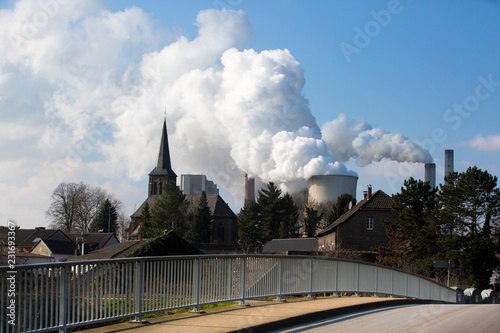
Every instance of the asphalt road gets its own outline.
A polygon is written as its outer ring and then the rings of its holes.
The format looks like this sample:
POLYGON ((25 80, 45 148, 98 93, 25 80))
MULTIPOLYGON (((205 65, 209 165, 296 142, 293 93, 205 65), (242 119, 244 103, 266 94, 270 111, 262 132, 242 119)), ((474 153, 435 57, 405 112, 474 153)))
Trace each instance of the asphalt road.
POLYGON ((451 332, 456 333, 465 332, 469 333, 476 332, 500 332, 500 304, 485 305, 431 304, 429 305, 411 305, 369 310, 350 314, 287 329, 279 331, 291 333, 300 332, 313 332, 317 333, 328 332, 347 332, 351 333, 362 332, 374 333, 379 332, 451 332))

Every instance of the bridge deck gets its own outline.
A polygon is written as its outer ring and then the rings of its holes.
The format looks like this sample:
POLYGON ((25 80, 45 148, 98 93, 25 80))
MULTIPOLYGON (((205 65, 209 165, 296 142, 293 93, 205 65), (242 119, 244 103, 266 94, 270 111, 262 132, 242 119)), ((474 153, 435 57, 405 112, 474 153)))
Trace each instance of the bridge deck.
POLYGON ((285 302, 261 301, 248 301, 249 306, 245 307, 236 305, 227 307, 208 309, 205 314, 193 313, 183 313, 148 319, 149 324, 129 323, 123 323, 85 330, 86 333, 108 333, 121 331, 154 333, 159 332, 186 332, 193 333, 216 332, 230 332, 252 328, 256 331, 267 331, 322 319, 341 314, 372 308, 407 304, 415 302, 420 303, 423 302, 405 299, 369 297, 324 297, 315 299, 303 298, 292 299, 285 302))

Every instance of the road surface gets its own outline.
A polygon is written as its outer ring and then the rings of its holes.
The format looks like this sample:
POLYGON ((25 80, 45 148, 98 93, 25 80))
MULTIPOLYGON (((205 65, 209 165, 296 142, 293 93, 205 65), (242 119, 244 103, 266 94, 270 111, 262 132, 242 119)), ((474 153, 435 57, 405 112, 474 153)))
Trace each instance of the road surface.
POLYGON ((351 333, 362 332, 374 333, 379 332, 451 332, 455 333, 488 332, 500 332, 500 304, 485 305, 435 304, 430 305, 411 305, 369 310, 350 314, 287 329, 279 331, 288 333, 303 332, 325 333, 336 332, 347 332, 351 333))

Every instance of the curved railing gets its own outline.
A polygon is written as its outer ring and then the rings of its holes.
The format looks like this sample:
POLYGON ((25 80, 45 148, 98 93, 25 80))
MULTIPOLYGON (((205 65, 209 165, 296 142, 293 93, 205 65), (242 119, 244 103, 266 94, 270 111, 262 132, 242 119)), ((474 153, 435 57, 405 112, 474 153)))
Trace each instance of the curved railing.
POLYGON ((456 302, 456 291, 423 277, 387 267, 363 262, 323 257, 255 255, 203 255, 199 256, 155 257, 68 262, 37 265, 21 265, 14 267, 0 267, 1 332, 40 332, 59 329, 65 331, 69 328, 99 322, 135 316, 138 321, 145 314, 181 308, 194 307, 197 311, 201 305, 231 301, 239 301, 244 304, 246 299, 302 294, 350 292, 391 295, 422 299, 456 302))

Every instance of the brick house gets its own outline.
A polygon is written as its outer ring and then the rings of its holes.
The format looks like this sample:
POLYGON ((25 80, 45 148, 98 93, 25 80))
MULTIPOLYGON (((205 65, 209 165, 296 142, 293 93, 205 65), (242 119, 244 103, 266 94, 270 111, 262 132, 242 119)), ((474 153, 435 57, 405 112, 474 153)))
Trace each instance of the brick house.
POLYGON ((376 246, 383 246, 388 244, 388 240, 385 227, 382 222, 384 220, 393 220, 394 216, 391 211, 392 198, 381 190, 379 190, 372 194, 371 187, 368 187, 363 199, 357 204, 326 228, 317 233, 319 251, 343 250, 356 251, 371 251, 376 246))

